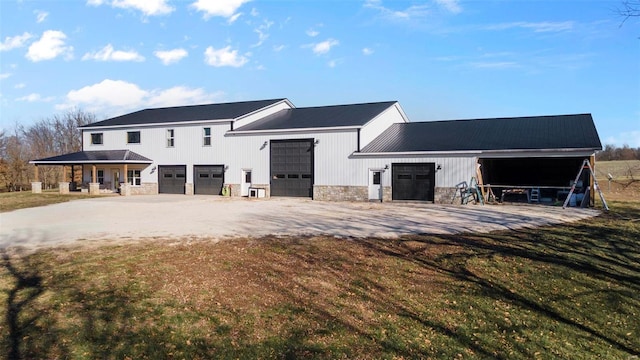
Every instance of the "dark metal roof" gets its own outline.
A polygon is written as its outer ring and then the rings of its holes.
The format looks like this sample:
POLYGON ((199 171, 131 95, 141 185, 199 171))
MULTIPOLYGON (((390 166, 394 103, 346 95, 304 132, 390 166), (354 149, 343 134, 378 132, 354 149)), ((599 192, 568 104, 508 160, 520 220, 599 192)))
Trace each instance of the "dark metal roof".
POLYGON ((592 118, 591 114, 502 118, 444 121, 420 122, 394 124, 361 150, 364 153, 441 151, 470 151, 556 149, 601 149, 602 146, 592 118))
POLYGON ((138 125, 162 123, 175 122, 181 122, 205 120, 215 120, 234 119, 253 112, 273 104, 286 100, 285 98, 277 99, 239 102, 199 105, 146 109, 101 121, 83 126, 84 127, 118 126, 127 125, 138 125))
POLYGON ((86 164, 99 163, 152 163, 153 161, 143 156, 128 150, 105 150, 101 151, 83 151, 56 156, 30 161, 30 163, 37 164, 62 164, 82 163, 86 164))
POLYGON ((237 129, 237 131, 276 130, 333 127, 362 126, 390 107, 394 105, 396 101, 343 105, 298 108, 283 110, 237 129))

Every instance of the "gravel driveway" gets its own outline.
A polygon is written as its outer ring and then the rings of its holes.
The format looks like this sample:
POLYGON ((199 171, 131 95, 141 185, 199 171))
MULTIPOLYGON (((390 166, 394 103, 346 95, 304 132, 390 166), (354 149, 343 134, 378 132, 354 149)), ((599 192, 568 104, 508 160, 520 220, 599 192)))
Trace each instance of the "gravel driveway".
POLYGON ((244 199, 206 196, 154 195, 153 196, 109 197, 77 200, 65 203, 14 211, 0 214, 0 247, 23 246, 30 248, 68 244, 124 241, 143 238, 173 238, 177 237, 218 238, 272 235, 328 235, 342 237, 377 237, 392 238, 407 234, 450 234, 462 232, 485 232, 575 221, 595 216, 600 212, 592 209, 563 209, 559 207, 511 205, 464 206, 415 203, 372 203, 326 202, 290 198, 256 199, 244 199))

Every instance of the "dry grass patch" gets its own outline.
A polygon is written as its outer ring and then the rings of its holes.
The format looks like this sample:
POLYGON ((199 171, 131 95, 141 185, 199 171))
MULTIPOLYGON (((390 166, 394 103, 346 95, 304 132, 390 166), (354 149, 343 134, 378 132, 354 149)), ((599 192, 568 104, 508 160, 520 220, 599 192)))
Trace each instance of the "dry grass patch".
POLYGON ((78 199, 97 197, 86 194, 74 193, 75 194, 62 195, 55 191, 48 191, 38 194, 34 194, 27 191, 19 192, 0 193, 0 212, 5 212, 19 209, 43 206, 70 201, 78 199))

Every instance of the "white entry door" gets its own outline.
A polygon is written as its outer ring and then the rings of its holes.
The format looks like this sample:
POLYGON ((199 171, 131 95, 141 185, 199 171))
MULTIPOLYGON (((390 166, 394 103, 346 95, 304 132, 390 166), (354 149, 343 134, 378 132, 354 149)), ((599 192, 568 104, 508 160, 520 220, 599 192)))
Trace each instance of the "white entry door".
POLYGON ((252 179, 252 174, 251 170, 242 170, 241 192, 241 196, 249 196, 249 188, 251 187, 252 179))
POLYGON ((382 170, 370 170, 369 175, 369 200, 373 200, 382 201, 382 170))

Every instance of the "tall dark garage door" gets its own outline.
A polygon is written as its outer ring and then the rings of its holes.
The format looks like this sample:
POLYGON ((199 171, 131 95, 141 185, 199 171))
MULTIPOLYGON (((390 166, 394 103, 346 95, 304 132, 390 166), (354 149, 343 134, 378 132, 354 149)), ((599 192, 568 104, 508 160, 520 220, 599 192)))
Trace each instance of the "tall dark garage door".
POLYGON ((434 201, 435 179, 435 163, 409 163, 405 164, 392 164, 392 200, 409 200, 434 201))
POLYGON ((197 194, 220 195, 221 193, 224 180, 224 165, 199 165, 194 167, 194 193, 197 194))
POLYGON ((186 172, 186 166, 183 165, 179 166, 158 166, 159 186, 159 193, 180 194, 185 194, 186 172))
POLYGON ((270 141, 271 153, 271 196, 312 197, 314 158, 314 150, 313 139, 306 139, 304 140, 290 140, 270 141))

